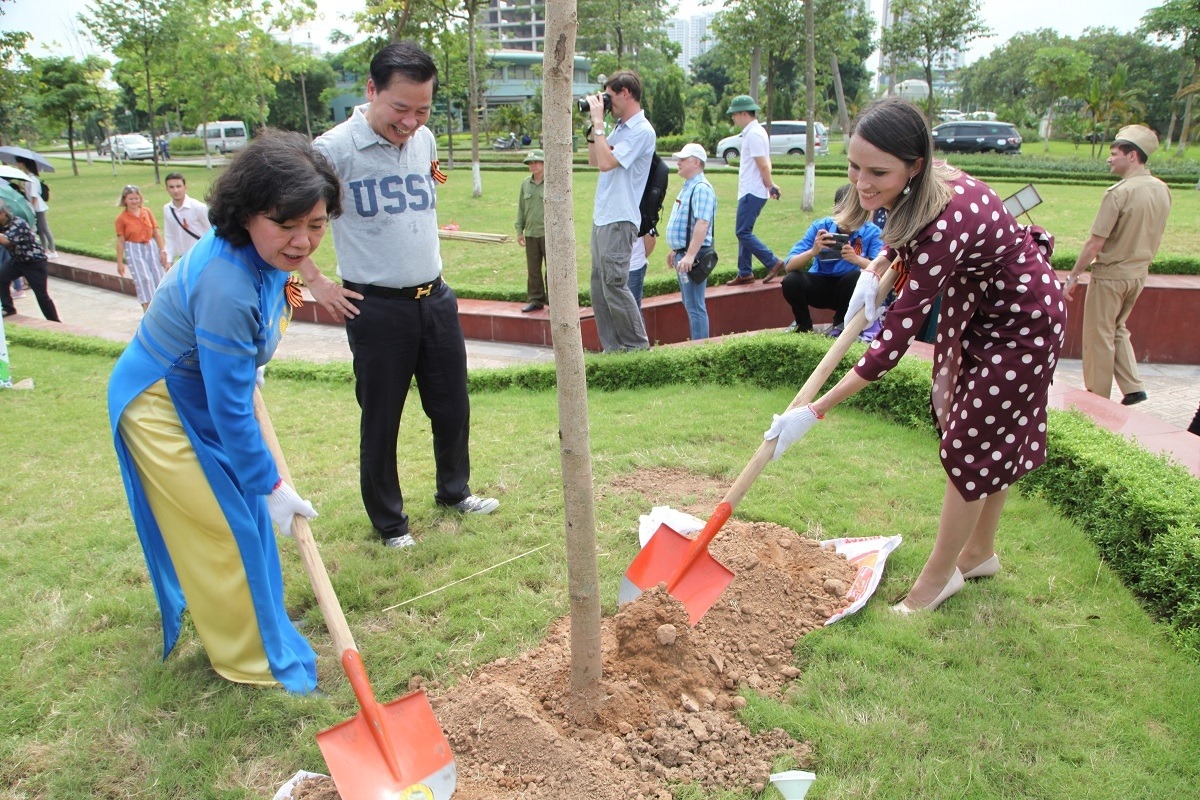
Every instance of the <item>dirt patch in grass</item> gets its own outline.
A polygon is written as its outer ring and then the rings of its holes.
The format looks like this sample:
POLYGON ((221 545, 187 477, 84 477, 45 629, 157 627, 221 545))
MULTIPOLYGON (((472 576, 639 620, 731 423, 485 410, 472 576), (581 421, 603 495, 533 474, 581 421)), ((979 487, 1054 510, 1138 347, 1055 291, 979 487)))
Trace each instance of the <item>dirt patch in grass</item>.
MULTIPOLYGON (((567 796, 600 800, 669 800, 672 784, 695 783, 711 788, 763 790, 775 758, 789 753, 801 767, 809 763, 810 747, 779 729, 752 732, 737 719, 747 690, 775 697, 800 673, 792 664, 792 650, 799 637, 817 628, 841 608, 855 572, 843 557, 786 527, 731 519, 712 542, 709 552, 736 575, 726 591, 696 626, 688 626, 685 608, 659 586, 602 621, 603 678, 586 696, 576 697, 570 690, 570 619, 556 620, 542 644, 528 653, 486 664, 451 689, 430 692, 434 709, 455 754, 459 777, 455 800, 558 800, 567 796)), ((607 490, 642 495, 654 504, 669 504, 705 518, 728 485, 681 470, 656 469, 625 476, 607 490)), ((306 794, 309 799, 337 796, 306 794)))

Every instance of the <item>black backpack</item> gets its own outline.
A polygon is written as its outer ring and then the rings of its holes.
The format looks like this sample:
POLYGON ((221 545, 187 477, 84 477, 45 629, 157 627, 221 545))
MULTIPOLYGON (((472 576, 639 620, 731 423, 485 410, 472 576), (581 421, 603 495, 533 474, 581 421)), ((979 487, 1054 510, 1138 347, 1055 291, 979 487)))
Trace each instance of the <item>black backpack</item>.
POLYGON ((40 196, 43 201, 48 202, 50 198, 50 191, 48 185, 45 180, 41 180, 40 196))
POLYGON ((655 151, 652 156, 647 178, 639 208, 641 216, 641 220, 638 232, 639 238, 655 229, 659 221, 667 190, 670 171, 666 164, 655 151))

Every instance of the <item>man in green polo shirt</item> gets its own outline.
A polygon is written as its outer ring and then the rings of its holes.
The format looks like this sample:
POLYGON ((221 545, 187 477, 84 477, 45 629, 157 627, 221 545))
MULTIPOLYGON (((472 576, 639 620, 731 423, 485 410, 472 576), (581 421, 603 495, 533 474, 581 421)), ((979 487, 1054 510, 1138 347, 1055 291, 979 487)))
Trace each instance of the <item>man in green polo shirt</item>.
POLYGON ((548 304, 545 275, 546 253, 544 210, 544 152, 540 149, 534 149, 523 160, 529 166, 530 176, 523 181, 520 190, 516 226, 518 243, 525 248, 527 265, 527 305, 522 308, 523 313, 540 310, 548 304))

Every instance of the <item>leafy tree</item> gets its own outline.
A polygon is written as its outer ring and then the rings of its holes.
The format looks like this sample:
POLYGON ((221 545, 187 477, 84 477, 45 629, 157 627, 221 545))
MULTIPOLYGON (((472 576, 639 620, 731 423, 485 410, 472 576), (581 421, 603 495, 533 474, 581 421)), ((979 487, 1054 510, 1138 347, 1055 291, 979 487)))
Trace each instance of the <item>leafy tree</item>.
POLYGON ((1015 123, 1025 125, 1029 110, 1027 100, 1035 91, 1027 68, 1038 51, 1048 47, 1064 46, 1070 42, 1051 30, 1044 29, 1016 34, 986 57, 963 69, 959 76, 964 107, 999 110, 1003 108, 1022 108, 1019 115, 1005 114, 1015 123))
MULTIPOLYGON (((150 0, 92 0, 88 11, 79 15, 80 23, 95 36, 96 41, 123 60, 127 60, 138 69, 144 81, 143 105, 149 117, 151 133, 155 130, 155 110, 152 73, 173 59, 172 51, 178 40, 181 28, 185 27, 181 15, 172 13, 171 6, 157 3, 150 0)), ((155 147, 153 160, 156 184, 160 182, 158 151, 155 147)))
POLYGON ((1179 54, 1166 46, 1148 41, 1143 33, 1122 33, 1110 28, 1087 28, 1078 40, 1078 47, 1092 57, 1092 74, 1108 81, 1122 64, 1127 68, 1127 78, 1124 90, 1137 100, 1133 107, 1135 121, 1143 122, 1160 130, 1165 130, 1177 87, 1173 81, 1179 70, 1179 54))
POLYGON ((927 118, 932 121, 934 111, 933 84, 933 70, 935 65, 944 66, 951 52, 964 50, 970 42, 989 33, 980 16, 980 0, 897 0, 891 8, 895 19, 884 29, 880 51, 896 65, 915 64, 922 68, 929 91, 926 112, 927 118))
POLYGON ((706 52, 695 58, 691 61, 692 79, 693 84, 707 84, 711 89, 716 99, 724 97, 730 84, 734 82, 734 78, 730 71, 730 56, 724 44, 718 43, 706 52))
POLYGON ((1180 43, 1179 52, 1181 58, 1185 63, 1190 60, 1190 80, 1181 76, 1180 85, 1175 98, 1185 98, 1182 127, 1176 156, 1183 157, 1189 139, 1193 100, 1200 91, 1200 4, 1193 0, 1168 0, 1164 4, 1148 11, 1141 22, 1143 30, 1157 37, 1180 43))
POLYGON ((332 122, 329 108, 321 102, 322 94, 327 90, 335 87, 339 77, 327 60, 313 56, 306 50, 292 47, 290 53, 292 60, 288 62, 287 73, 275 86, 276 102, 272 104, 268 118, 268 124, 285 129, 303 131, 311 135, 318 135, 328 129, 332 122))
MULTIPOLYGON (((31 34, 24 31, 1 30, 0 35, 0 143, 19 136, 19 131, 32 129, 35 119, 35 110, 28 95, 32 87, 32 72, 27 61, 26 46, 31 34)), ((5 15, 3 4, 13 0, 0 0, 0 16, 5 15)))
POLYGON ((1085 95, 1084 111, 1091 115, 1094 130, 1100 131, 1101 137, 1093 137, 1093 155, 1096 151, 1095 145, 1111 141, 1108 133, 1131 121, 1142 109, 1137 99, 1137 90, 1128 88, 1128 67, 1120 63, 1108 78, 1094 77, 1087 87, 1085 95))
MULTIPOLYGON (((577 41, 578 49, 592 58, 595 74, 611 74, 615 68, 628 68, 643 72, 638 60, 644 51, 659 50, 678 47, 668 41, 663 33, 667 19, 665 5, 656 0, 578 0, 577 11, 580 24, 577 41)), ((671 59, 679 52, 675 49, 671 59)))
POLYGON ((1046 132, 1044 139, 1044 149, 1049 152, 1049 141, 1053 132, 1053 114, 1058 102, 1064 97, 1077 97, 1087 84, 1091 60, 1090 56, 1072 47, 1057 46, 1041 48, 1027 68, 1027 73, 1045 107, 1046 132))
POLYGON ((685 113, 683 101, 684 85, 682 70, 675 64, 664 75, 653 81, 652 91, 646 92, 644 99, 648 101, 647 115, 659 136, 679 134, 684 131, 685 113))
POLYGON ((769 110, 765 116, 769 120, 774 109, 773 96, 780 91, 791 93, 796 84, 796 71, 797 61, 804 51, 806 37, 796 35, 796 31, 805 29, 803 0, 731 0, 714 19, 712 28, 729 53, 733 54, 742 74, 749 74, 749 64, 754 49, 758 49, 765 64, 766 101, 759 104, 769 110))
POLYGON ((34 64, 40 90, 40 106, 42 114, 52 120, 65 123, 74 174, 79 175, 75 154, 76 124, 91 113, 102 109, 105 97, 100 85, 109 66, 108 62, 96 56, 88 56, 81 62, 71 57, 54 57, 36 60, 34 64))

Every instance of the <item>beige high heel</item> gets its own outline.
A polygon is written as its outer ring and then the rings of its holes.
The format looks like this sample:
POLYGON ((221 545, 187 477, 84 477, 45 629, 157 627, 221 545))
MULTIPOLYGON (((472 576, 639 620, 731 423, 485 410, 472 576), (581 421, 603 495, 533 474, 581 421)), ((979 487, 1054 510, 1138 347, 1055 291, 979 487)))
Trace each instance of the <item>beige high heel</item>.
POLYGON ((923 608, 915 609, 906 606, 903 601, 892 607, 893 612, 905 615, 934 610, 944 601, 955 594, 965 586, 964 576, 960 570, 956 567, 950 580, 946 586, 936 598, 923 608))
POLYGON ((965 579, 988 577, 996 575, 1000 569, 1000 563, 997 555, 993 553, 993 556, 962 574, 965 579))

